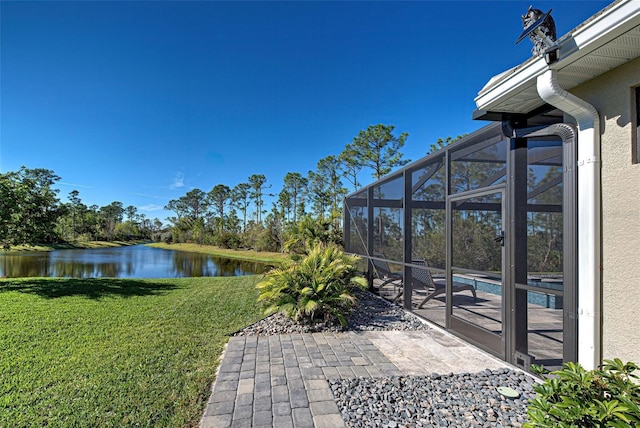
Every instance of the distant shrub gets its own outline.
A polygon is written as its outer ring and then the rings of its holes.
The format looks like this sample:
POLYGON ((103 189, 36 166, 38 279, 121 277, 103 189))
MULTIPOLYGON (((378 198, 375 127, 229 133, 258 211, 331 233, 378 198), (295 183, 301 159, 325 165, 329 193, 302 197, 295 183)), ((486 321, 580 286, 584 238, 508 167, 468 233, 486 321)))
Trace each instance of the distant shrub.
MULTIPOLYGON (((563 428, 576 427, 640 427, 640 388, 635 372, 639 366, 630 362, 625 364, 619 359, 605 360, 601 368, 589 371, 576 363, 565 363, 561 370, 552 371, 543 383, 534 385, 534 389, 537 394, 536 398, 529 402, 528 411, 529 422, 524 424, 524 428, 555 427, 563 428)), ((536 371, 542 375, 543 367, 531 366, 536 371)))
POLYGON ((173 242, 173 236, 171 232, 166 232, 161 234, 160 235, 160 240, 165 243, 168 244, 174 243, 173 242))
POLYGON ((314 218, 310 215, 306 215, 301 218, 287 230, 284 246, 285 251, 292 254, 305 254, 313 247, 318 244, 328 245, 333 244, 339 246, 343 246, 343 235, 341 229, 337 227, 335 218, 314 218))
POLYGON ((93 241, 94 239, 94 238, 91 234, 87 233, 81 233, 83 234, 78 234, 76 238, 76 241, 82 242, 86 242, 93 241))
POLYGON ((220 248, 231 249, 237 250, 240 247, 241 243, 240 237, 235 233, 229 232, 223 232, 218 234, 214 238, 214 244, 220 248))

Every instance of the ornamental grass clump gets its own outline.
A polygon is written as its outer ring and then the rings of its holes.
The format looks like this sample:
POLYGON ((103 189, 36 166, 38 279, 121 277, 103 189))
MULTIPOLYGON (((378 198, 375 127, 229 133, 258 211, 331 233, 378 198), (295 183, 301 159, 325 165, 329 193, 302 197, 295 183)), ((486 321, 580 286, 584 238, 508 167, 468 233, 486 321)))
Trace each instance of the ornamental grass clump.
MULTIPOLYGON (((534 385, 534 390, 537 394, 536 398, 530 401, 527 412, 530 421, 522 425, 526 428, 553 427, 567 428, 572 427, 640 427, 640 385, 638 385, 638 377, 635 373, 638 368, 636 364, 630 362, 625 364, 619 359, 605 360, 599 369, 587 370, 577 363, 564 363, 562 370, 552 371, 543 383, 534 385)), ((534 367, 541 375, 544 370, 540 367, 534 367)))
POLYGON ((343 327, 347 325, 346 316, 356 301, 353 291, 354 287, 366 288, 367 284, 364 278, 357 276, 356 265, 358 257, 347 255, 334 245, 318 245, 313 247, 306 256, 297 261, 290 260, 266 274, 264 280, 257 285, 260 294, 258 300, 262 303, 265 315, 279 312, 301 323, 312 323, 322 321, 331 322, 338 321, 343 327))

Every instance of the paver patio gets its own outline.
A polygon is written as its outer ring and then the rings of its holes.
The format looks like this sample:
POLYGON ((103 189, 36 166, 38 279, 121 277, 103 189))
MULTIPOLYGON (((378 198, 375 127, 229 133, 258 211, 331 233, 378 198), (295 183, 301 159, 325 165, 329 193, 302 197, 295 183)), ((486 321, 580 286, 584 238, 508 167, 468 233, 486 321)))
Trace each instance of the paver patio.
POLYGON ((232 337, 227 345, 211 395, 201 422, 201 428, 246 427, 345 427, 327 380, 356 377, 380 377, 471 372, 509 367, 506 363, 437 328, 422 331, 391 331, 291 334, 268 336, 248 336, 232 337))

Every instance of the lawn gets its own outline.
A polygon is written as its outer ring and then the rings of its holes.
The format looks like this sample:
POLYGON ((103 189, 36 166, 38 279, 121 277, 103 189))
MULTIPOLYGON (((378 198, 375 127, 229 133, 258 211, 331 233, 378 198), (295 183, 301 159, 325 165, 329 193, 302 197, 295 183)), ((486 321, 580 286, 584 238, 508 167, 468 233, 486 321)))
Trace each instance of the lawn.
POLYGON ((259 261, 271 264, 279 264, 289 257, 285 254, 263 251, 245 250, 239 250, 225 249, 214 246, 185 243, 170 244, 162 243, 152 243, 147 245, 152 247, 166 249, 181 251, 194 252, 212 255, 226 258, 248 260, 253 261, 259 261))
POLYGON ((222 350, 229 334, 261 318, 255 286, 260 276, 240 277, 159 279, 36 279, 0 280, 0 427, 51 426, 55 427, 138 426, 183 427, 197 426, 204 410, 222 350))
POLYGON ((58 249, 83 249, 100 248, 117 247, 135 245, 145 243, 149 241, 77 241, 72 243, 54 244, 28 245, 13 246, 8 250, 2 250, 11 253, 19 252, 52 251, 58 249))

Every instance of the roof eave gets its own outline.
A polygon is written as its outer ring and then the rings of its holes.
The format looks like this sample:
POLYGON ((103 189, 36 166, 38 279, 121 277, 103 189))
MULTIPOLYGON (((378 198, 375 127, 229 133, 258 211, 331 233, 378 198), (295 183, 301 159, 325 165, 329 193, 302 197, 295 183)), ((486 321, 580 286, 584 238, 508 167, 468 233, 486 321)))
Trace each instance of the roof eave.
POLYGON ((559 60, 549 66, 543 57, 533 57, 516 67, 492 78, 479 93, 475 100, 478 109, 488 111, 499 111, 509 113, 526 113, 544 104, 535 91, 528 90, 526 103, 509 103, 509 100, 514 99, 520 94, 535 86, 537 77, 550 68, 560 70, 640 24, 640 3, 636 0, 620 0, 601 11, 563 37, 559 41, 559 60), (528 99, 535 92, 534 99, 528 99))

